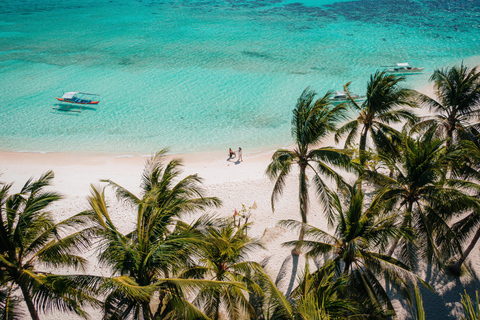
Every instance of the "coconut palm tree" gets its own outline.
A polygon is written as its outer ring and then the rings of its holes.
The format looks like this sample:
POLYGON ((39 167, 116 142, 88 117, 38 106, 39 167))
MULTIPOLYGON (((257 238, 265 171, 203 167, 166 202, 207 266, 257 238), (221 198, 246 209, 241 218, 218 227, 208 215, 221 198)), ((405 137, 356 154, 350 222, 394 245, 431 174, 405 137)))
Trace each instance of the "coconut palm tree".
POLYGON ((298 285, 291 293, 287 302, 290 312, 286 312, 285 306, 280 304, 275 300, 269 302, 266 308, 267 312, 264 318, 270 320, 290 320, 317 319, 321 320, 336 319, 345 319, 349 318, 358 319, 362 319, 360 312, 361 310, 360 305, 355 301, 348 298, 348 277, 342 274, 338 276, 335 270, 335 263, 331 261, 328 262, 313 273, 310 272, 309 263, 307 260, 303 273, 298 280, 298 285))
MULTIPOLYGON (((360 189, 360 180, 353 186, 349 186, 346 196, 347 205, 343 206, 339 194, 334 194, 335 222, 335 234, 333 235, 311 225, 305 226, 305 239, 302 243, 302 247, 308 250, 306 254, 306 258, 317 258, 332 254, 332 260, 338 277, 343 275, 348 277, 348 287, 351 294, 350 298, 359 302, 365 307, 373 309, 381 308, 386 312, 394 312, 390 299, 382 284, 382 279, 387 279, 398 288, 404 290, 411 281, 422 281, 410 272, 410 268, 402 262, 383 253, 392 239, 400 237, 409 237, 409 233, 401 229, 394 214, 384 214, 374 206, 364 207, 364 194, 360 189)), ((287 227, 302 228, 302 223, 291 220, 284 220, 280 224, 287 227)), ((290 246, 296 246, 298 241, 284 243, 290 246)))
POLYGON ((359 161, 363 165, 366 160, 367 141, 369 136, 372 139, 373 145, 377 151, 389 152, 394 155, 398 153, 391 137, 398 137, 398 132, 389 125, 407 121, 414 122, 417 118, 410 108, 415 106, 411 100, 414 91, 398 86, 406 78, 388 74, 384 71, 378 71, 372 75, 367 85, 366 100, 360 104, 354 100, 351 96, 348 88, 351 83, 347 83, 344 87, 346 92, 349 97, 349 104, 358 115, 354 120, 348 122, 338 129, 335 136, 337 144, 342 136, 347 135, 345 142, 345 147, 351 147, 360 132, 359 151, 359 161))
POLYGON ((314 272, 310 274, 309 265, 307 262, 302 276, 299 280, 299 285, 291 293, 290 298, 294 306, 294 317, 300 319, 315 319, 316 316, 319 319, 343 319, 351 317, 359 316, 361 308, 356 301, 348 297, 348 276, 343 274, 337 275, 335 269, 335 263, 331 260, 314 272))
MULTIPOLYGON (((345 105, 330 106, 329 98, 332 93, 328 92, 321 98, 315 100, 316 93, 307 87, 299 98, 293 111, 292 128, 292 136, 294 137, 296 146, 294 150, 279 149, 272 155, 272 161, 265 172, 275 183, 271 198, 272 210, 277 199, 283 191, 286 178, 295 163, 299 168, 299 192, 300 214, 303 223, 307 223, 309 196, 309 180, 306 169, 313 171, 313 182, 320 201, 328 212, 331 198, 328 185, 322 176, 330 178, 341 184, 343 180, 340 175, 333 170, 332 166, 346 167, 350 160, 346 152, 330 147, 324 147, 316 148, 317 144, 327 137, 330 133, 335 131, 336 124, 345 119, 345 105)), ((297 248, 291 252, 296 255, 300 253, 297 248)), ((303 239, 303 232, 301 230, 299 240, 303 239)))
POLYGON ((418 260, 418 249, 422 247, 421 256, 429 262, 433 261, 441 264, 445 258, 438 250, 435 238, 439 236, 450 240, 443 243, 445 252, 458 252, 460 246, 454 233, 449 226, 448 222, 453 213, 459 213, 477 205, 474 197, 470 196, 456 186, 457 181, 450 179, 446 179, 446 168, 449 155, 445 150, 444 140, 435 137, 437 128, 434 126, 414 139, 405 127, 402 133, 401 148, 401 156, 397 160, 385 154, 380 155, 384 164, 393 172, 393 176, 387 176, 377 172, 368 171, 364 173, 366 178, 370 179, 383 186, 378 192, 375 198, 374 203, 389 203, 391 209, 401 210, 402 227, 412 229, 414 233, 415 243, 399 238, 395 240, 387 254, 391 256, 399 243, 402 242, 402 249, 400 255, 403 261, 413 268, 418 260))
POLYGON ((61 237, 79 226, 80 221, 72 218, 56 223, 48 209, 53 203, 61 199, 60 194, 46 190, 54 176, 53 171, 48 171, 37 180, 29 179, 18 193, 9 194, 13 184, 4 184, 0 191, 0 284, 3 290, 5 304, 1 311, 9 320, 19 310, 15 308, 16 300, 14 295, 16 289, 20 289, 22 295, 32 319, 39 319, 39 311, 54 309, 73 312, 86 318, 86 314, 81 308, 86 304, 97 305, 100 303, 89 295, 94 293, 85 282, 88 277, 60 275, 55 274, 55 268, 64 267, 79 269, 84 267, 86 260, 76 254, 90 243, 88 239, 82 232, 74 232, 66 236, 61 237), (49 272, 39 271, 43 269, 49 272))
POLYGON ((198 318, 206 318, 203 314, 185 298, 192 290, 216 282, 194 279, 181 279, 176 277, 191 259, 193 243, 201 240, 198 236, 198 224, 204 223, 205 219, 201 218, 189 225, 178 219, 184 214, 220 205, 218 198, 204 197, 199 184, 201 180, 196 174, 179 179, 181 162, 177 158, 164 165, 162 160, 166 150, 163 150, 150 159, 144 171, 142 182, 142 195, 138 197, 112 181, 106 180, 115 190, 118 197, 132 205, 137 211, 137 222, 133 231, 125 234, 118 229, 110 215, 103 190, 92 187, 92 196, 88 198, 91 209, 83 213, 92 222, 91 232, 96 235, 99 254, 98 258, 100 263, 110 268, 116 281, 104 284, 101 288, 106 292, 105 313, 107 318, 124 319, 132 318, 153 319, 169 316, 183 318, 191 316, 198 318), (151 309, 150 305, 153 298, 158 299, 157 308, 151 309), (138 290, 143 290, 143 295, 138 290))
MULTIPOLYGON (((181 278, 210 279, 217 281, 226 281, 243 283, 250 293, 261 297, 265 294, 260 284, 265 284, 269 286, 268 291, 276 290, 260 264, 248 259, 248 254, 254 250, 262 248, 258 241, 247 236, 246 232, 248 225, 236 226, 233 220, 220 220, 202 231, 203 240, 196 250, 197 254, 196 263, 182 273, 181 278)), ((246 291, 240 288, 231 286, 211 286, 199 290, 194 301, 195 305, 204 310, 205 314, 214 320, 223 319, 238 319, 246 315, 253 319, 259 316, 255 311, 249 300, 249 296, 246 291), (221 317, 222 309, 226 314, 221 317)))
POLYGON ((478 118, 480 114, 480 72, 478 72, 476 67, 469 69, 463 63, 459 66, 454 66, 450 68, 435 70, 430 79, 434 84, 434 90, 437 100, 421 93, 418 96, 420 104, 429 108, 436 115, 429 117, 425 117, 421 124, 429 126, 433 123, 437 124, 440 130, 446 138, 447 151, 451 148, 453 144, 460 139, 471 137, 470 130, 472 126, 478 130, 478 118))
MULTIPOLYGON (((462 165, 456 165, 456 170, 458 175, 470 182, 469 184, 471 192, 476 198, 480 200, 480 187, 478 183, 480 180, 480 142, 478 139, 461 141, 458 147, 454 147, 452 159, 456 164, 460 163, 462 165)), ((480 238, 480 209, 478 208, 473 210, 459 221, 454 224, 452 228, 462 243, 466 242, 473 235, 468 246, 461 252, 460 257, 450 269, 455 273, 460 275, 461 267, 480 238)))

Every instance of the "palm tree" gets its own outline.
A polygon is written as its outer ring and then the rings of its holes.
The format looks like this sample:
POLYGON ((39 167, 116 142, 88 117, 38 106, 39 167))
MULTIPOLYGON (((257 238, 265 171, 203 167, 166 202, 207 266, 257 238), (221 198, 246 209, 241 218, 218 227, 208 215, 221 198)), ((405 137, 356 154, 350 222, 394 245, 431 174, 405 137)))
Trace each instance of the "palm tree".
POLYGON ((348 276, 343 274, 337 276, 335 269, 335 262, 329 261, 313 273, 310 273, 308 262, 302 276, 299 280, 299 285, 291 293, 290 298, 294 306, 294 319, 343 319, 358 316, 361 308, 355 300, 348 298, 348 276))
MULTIPOLYGON (((465 179, 472 182, 469 185, 474 192, 475 196, 480 200, 480 186, 474 182, 480 181, 480 142, 477 138, 469 141, 465 140, 460 142, 460 145, 454 149, 452 159, 455 163, 460 163, 463 165, 456 165, 457 173, 465 179)), ((470 213, 459 221, 454 224, 452 228, 455 232, 462 243, 466 241, 474 234, 465 250, 461 252, 460 257, 455 264, 451 267, 451 271, 457 274, 460 274, 462 264, 464 263, 470 253, 473 249, 480 238, 480 208, 476 208, 470 213)))
MULTIPOLYGON (((322 179, 322 175, 335 180, 340 185, 344 179, 331 168, 332 165, 346 167, 350 160, 347 154, 340 150, 330 147, 315 148, 326 136, 335 131, 336 124, 345 118, 345 106, 342 104, 331 107, 329 100, 331 92, 326 93, 322 98, 315 100, 316 93, 307 88, 303 92, 299 99, 293 112, 292 127, 292 135, 295 140, 296 146, 294 150, 279 149, 272 155, 272 161, 265 172, 275 183, 271 198, 272 210, 274 210, 274 204, 278 197, 283 192, 286 178, 295 163, 299 168, 299 193, 300 213, 303 223, 307 223, 309 195, 309 180, 307 174, 307 169, 311 169, 314 175, 313 180, 319 200, 328 211, 330 207, 330 192, 327 183, 322 179)), ((300 253, 296 247, 291 253, 297 255, 300 253)), ((301 230, 299 239, 303 240, 303 232, 301 230)))
POLYGON ((436 69, 429 80, 434 82, 434 90, 438 101, 423 94, 419 94, 419 101, 436 114, 431 117, 426 117, 422 123, 429 126, 433 123, 437 124, 440 130, 445 134, 447 150, 451 148, 454 142, 460 138, 469 138, 471 126, 478 128, 478 118, 480 114, 480 72, 475 68, 470 69, 462 64, 458 67, 456 66, 445 69, 436 69))
POLYGON ((54 176, 53 171, 48 171, 37 180, 29 179, 17 194, 9 194, 12 184, 4 184, 0 192, 0 283, 4 297, 5 305, 1 311, 6 315, 15 316, 16 311, 14 291, 19 287, 32 319, 39 319, 39 310, 43 311, 53 309, 73 312, 86 318, 86 313, 81 309, 84 304, 99 305, 98 301, 89 295, 95 292, 87 287, 88 277, 55 275, 54 269, 60 267, 72 267, 76 269, 82 269, 86 263, 85 259, 75 254, 90 243, 88 239, 82 232, 76 232, 62 237, 81 223, 74 217, 55 224, 52 214, 47 210, 52 204, 62 198, 58 193, 46 190, 54 176), (48 274, 37 270, 36 267, 48 268, 48 274))
POLYGON ((395 159, 386 154, 380 155, 382 161, 393 173, 392 177, 369 171, 365 171, 365 177, 383 186, 378 192, 374 201, 376 203, 389 203, 392 209, 400 210, 403 228, 412 229, 414 233, 415 243, 399 238, 395 240, 387 254, 391 256, 401 240, 402 242, 401 257, 412 269, 418 260, 418 248, 422 248, 422 255, 429 262, 437 262, 441 264, 444 258, 438 250, 435 237, 439 236, 450 240, 443 242, 445 252, 456 252, 460 247, 454 232, 449 228, 448 221, 454 213, 458 213, 476 206, 476 200, 455 186, 456 181, 446 178, 446 166, 450 155, 445 153, 444 140, 434 137, 437 128, 434 126, 415 139, 404 129, 401 142, 401 154, 399 158, 395 159))
POLYGON ((93 224, 91 231, 98 238, 99 262, 109 267, 114 275, 118 275, 102 286, 107 295, 105 303, 105 316, 117 319, 139 318, 154 319, 167 316, 183 318, 189 316, 204 318, 205 316, 184 297, 200 286, 207 285, 207 281, 192 279, 181 279, 176 276, 190 260, 192 244, 199 240, 197 226, 205 221, 202 217, 190 225, 179 220, 182 214, 220 205, 218 198, 204 197, 199 184, 202 180, 196 175, 191 175, 179 180, 181 162, 176 158, 164 166, 162 160, 166 150, 163 150, 150 159, 145 168, 142 181, 142 195, 138 197, 112 181, 106 180, 115 189, 117 196, 137 209, 137 224, 132 232, 124 234, 117 228, 109 213, 103 190, 92 187, 92 195, 89 199, 91 210, 83 213, 93 224), (156 291, 159 307, 154 311, 149 307, 156 291))
MULTIPOLYGON (((381 284, 381 278, 389 280, 399 288, 403 290, 410 281, 420 280, 410 272, 410 268, 398 260, 382 253, 392 239, 402 236, 409 237, 408 233, 401 229, 397 223, 394 215, 381 214, 374 206, 364 207, 364 194, 360 189, 360 180, 353 186, 349 186, 346 198, 348 203, 345 209, 339 195, 334 195, 334 203, 335 235, 330 234, 313 226, 305 226, 305 236, 308 240, 302 241, 302 247, 307 249, 306 258, 315 258, 329 254, 333 254, 332 260, 338 277, 343 275, 348 277, 348 286, 351 298, 359 302, 365 307, 373 309, 382 308, 386 312, 394 312, 389 296, 381 284)), ((285 220, 280 223, 287 227, 301 228, 303 224, 292 220, 285 220)), ((297 241, 284 243, 290 246, 297 245, 297 241)))
MULTIPOLYGON (((247 236, 246 232, 248 225, 236 226, 233 220, 219 220, 202 232, 204 241, 197 247, 197 262, 184 272, 181 278, 210 279, 217 281, 242 282, 251 293, 261 297, 265 294, 259 283, 268 284, 270 292, 273 286, 269 280, 260 264, 248 259, 248 253, 262 247, 257 241, 247 236)), ((196 296, 194 304, 205 310, 205 314, 214 320, 220 319, 221 310, 226 311, 225 319, 238 319, 245 314, 252 318, 258 318, 246 292, 238 287, 228 286, 204 287, 196 296)))
POLYGON ((360 164, 364 164, 366 160, 367 140, 369 135, 377 151, 389 152, 392 154, 397 154, 396 148, 391 138, 398 136, 398 132, 389 125, 406 121, 416 121, 416 116, 407 108, 401 107, 415 107, 410 98, 414 92, 409 89, 399 87, 399 83, 405 80, 405 77, 400 77, 382 72, 378 71, 371 76, 367 86, 366 99, 360 106, 351 96, 348 89, 350 83, 347 83, 344 88, 349 97, 349 103, 355 112, 359 112, 357 118, 345 124, 337 130, 335 137, 337 144, 341 137, 346 134, 345 147, 351 147, 360 132, 359 153, 360 164))
POLYGON ((294 289, 285 304, 276 299, 268 302, 265 309, 266 310, 265 319, 272 320, 295 320, 316 319, 320 320, 353 318, 354 319, 361 319, 360 312, 360 305, 355 301, 348 298, 348 277, 342 274, 338 276, 335 270, 335 264, 331 261, 328 262, 313 273, 310 272, 307 260, 303 273, 298 280, 298 286, 294 289))
MULTIPOLYGON (((382 306, 387 308, 386 312, 394 312, 388 296, 380 282, 380 278, 384 277, 394 281, 401 288, 405 287, 408 279, 415 278, 408 272, 409 268, 399 261, 381 253, 385 250, 390 240, 401 235, 409 235, 397 226, 394 215, 383 215, 372 206, 365 210, 363 203, 364 196, 360 187, 360 180, 355 185, 348 188, 348 207, 344 210, 339 196, 335 194, 335 213, 334 217, 336 224, 335 235, 331 235, 313 226, 308 226, 305 236, 310 239, 303 242, 303 247, 308 248, 307 257, 313 258, 329 253, 334 255, 333 260, 338 277, 348 275, 351 298, 361 303, 372 312, 382 306)), ((300 227, 298 221, 282 221, 283 225, 291 227, 300 227)), ((286 245, 294 245, 295 242, 291 242, 286 245)))

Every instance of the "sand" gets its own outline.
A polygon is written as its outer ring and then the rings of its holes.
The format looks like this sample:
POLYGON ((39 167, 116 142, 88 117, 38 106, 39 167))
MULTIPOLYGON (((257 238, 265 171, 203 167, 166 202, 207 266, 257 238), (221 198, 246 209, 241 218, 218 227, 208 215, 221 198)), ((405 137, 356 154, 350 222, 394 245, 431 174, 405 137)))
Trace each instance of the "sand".
MULTIPOLYGON (((260 239, 266 248, 253 253, 249 258, 259 262, 268 258, 267 271, 273 279, 280 279, 278 285, 284 292, 288 292, 294 284, 292 278, 292 265, 297 262, 300 270, 305 262, 303 255, 297 260, 293 259, 289 249, 281 246, 283 242, 296 239, 295 233, 277 226, 279 220, 292 218, 299 220, 297 178, 296 172, 292 172, 287 182, 285 191, 275 206, 275 213, 271 209, 270 200, 273 184, 265 175, 265 170, 271 158, 272 151, 252 153, 245 149, 242 163, 227 159, 227 152, 221 153, 176 155, 184 160, 184 175, 197 173, 203 180, 203 184, 207 195, 219 197, 223 204, 221 208, 209 212, 224 217, 232 216, 235 210, 241 210, 242 204, 249 208, 255 201, 257 208, 252 213, 250 220, 253 224, 249 231, 249 235, 260 239)), ((60 192, 64 195, 63 199, 51 207, 54 217, 59 221, 88 208, 86 198, 90 192, 90 184, 101 185, 100 179, 110 179, 138 195, 140 191, 140 179, 147 156, 121 157, 102 155, 89 155, 48 153, 44 154, 0 152, 1 175, 0 180, 6 182, 15 182, 12 192, 17 191, 26 180, 32 176, 36 178, 48 170, 53 170, 55 174, 52 189, 60 192)), ((426 270, 419 273, 434 286, 439 294, 434 294, 423 290, 427 315, 431 319, 447 319, 449 315, 457 311, 460 299, 459 293, 466 289, 471 293, 480 286, 478 278, 480 274, 480 254, 477 246, 471 254, 467 264, 473 265, 473 277, 466 276, 459 279, 451 278, 435 270, 426 270)), ((107 195, 111 215, 122 231, 128 232, 134 227, 135 211, 116 200, 113 194, 110 190, 107 195)), ((328 230, 321 208, 313 198, 308 222, 318 227, 328 230)), ((94 254, 92 252, 85 254, 90 261, 85 273, 106 276, 110 274, 96 264, 94 254)), ((395 304, 400 319, 405 319, 408 314, 399 300, 395 304)), ((64 316, 60 313, 42 315, 42 319, 60 319, 64 316)), ((98 310, 90 310, 91 319, 98 319, 102 316, 98 310)), ((58 270, 59 273, 70 274, 73 270, 58 270)), ((195 217, 185 217, 190 220, 195 217)))

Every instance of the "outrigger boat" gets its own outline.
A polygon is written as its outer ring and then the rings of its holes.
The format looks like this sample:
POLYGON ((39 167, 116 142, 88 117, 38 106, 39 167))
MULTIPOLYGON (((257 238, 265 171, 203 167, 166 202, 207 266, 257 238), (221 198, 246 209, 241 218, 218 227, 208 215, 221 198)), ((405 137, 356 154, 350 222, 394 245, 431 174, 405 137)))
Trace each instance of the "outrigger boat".
POLYGON ((95 94, 80 92, 68 92, 63 94, 62 98, 55 97, 60 103, 53 109, 60 111, 68 111, 81 112, 82 108, 88 105, 97 105, 99 102, 99 95, 95 94))
MULTIPOLYGON (((336 91, 335 95, 329 98, 331 102, 336 104, 338 103, 351 101, 349 96, 348 95, 345 91, 336 91)), ((366 96, 364 95, 359 95, 352 93, 350 93, 351 98, 356 102, 365 100, 366 96)))
POLYGON ((394 66, 382 66, 384 67, 386 72, 392 74, 406 75, 423 73, 424 67, 421 68, 413 67, 408 63, 398 63, 394 66))
POLYGON ((56 99, 62 102, 68 103, 83 104, 97 104, 99 103, 98 94, 94 94, 79 92, 68 92, 63 94, 64 95, 60 98, 56 97, 56 99))

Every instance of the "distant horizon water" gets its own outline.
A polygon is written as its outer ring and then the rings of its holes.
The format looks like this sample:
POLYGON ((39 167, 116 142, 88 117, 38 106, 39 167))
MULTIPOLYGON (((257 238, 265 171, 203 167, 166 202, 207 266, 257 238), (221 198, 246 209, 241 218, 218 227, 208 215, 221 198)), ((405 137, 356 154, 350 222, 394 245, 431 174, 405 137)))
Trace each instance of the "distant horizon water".
POLYGON ((154 0, 20 0, 0 3, 0 150, 22 152, 76 152, 118 154, 150 154, 166 147, 174 153, 184 153, 233 149, 255 150, 291 144, 290 123, 292 110, 302 91, 309 86, 321 96, 330 90, 341 90, 344 84, 351 81, 353 91, 363 95, 370 76, 384 65, 406 62, 426 68, 424 74, 408 77, 404 85, 411 88, 427 87, 429 77, 435 69, 454 65, 480 54, 480 1, 458 0, 447 1, 433 0, 362 0, 358 1, 334 0, 189 0, 158 1, 154 0), (81 91, 101 94, 100 105, 86 107, 80 112, 55 111, 56 98, 68 91, 81 91))

